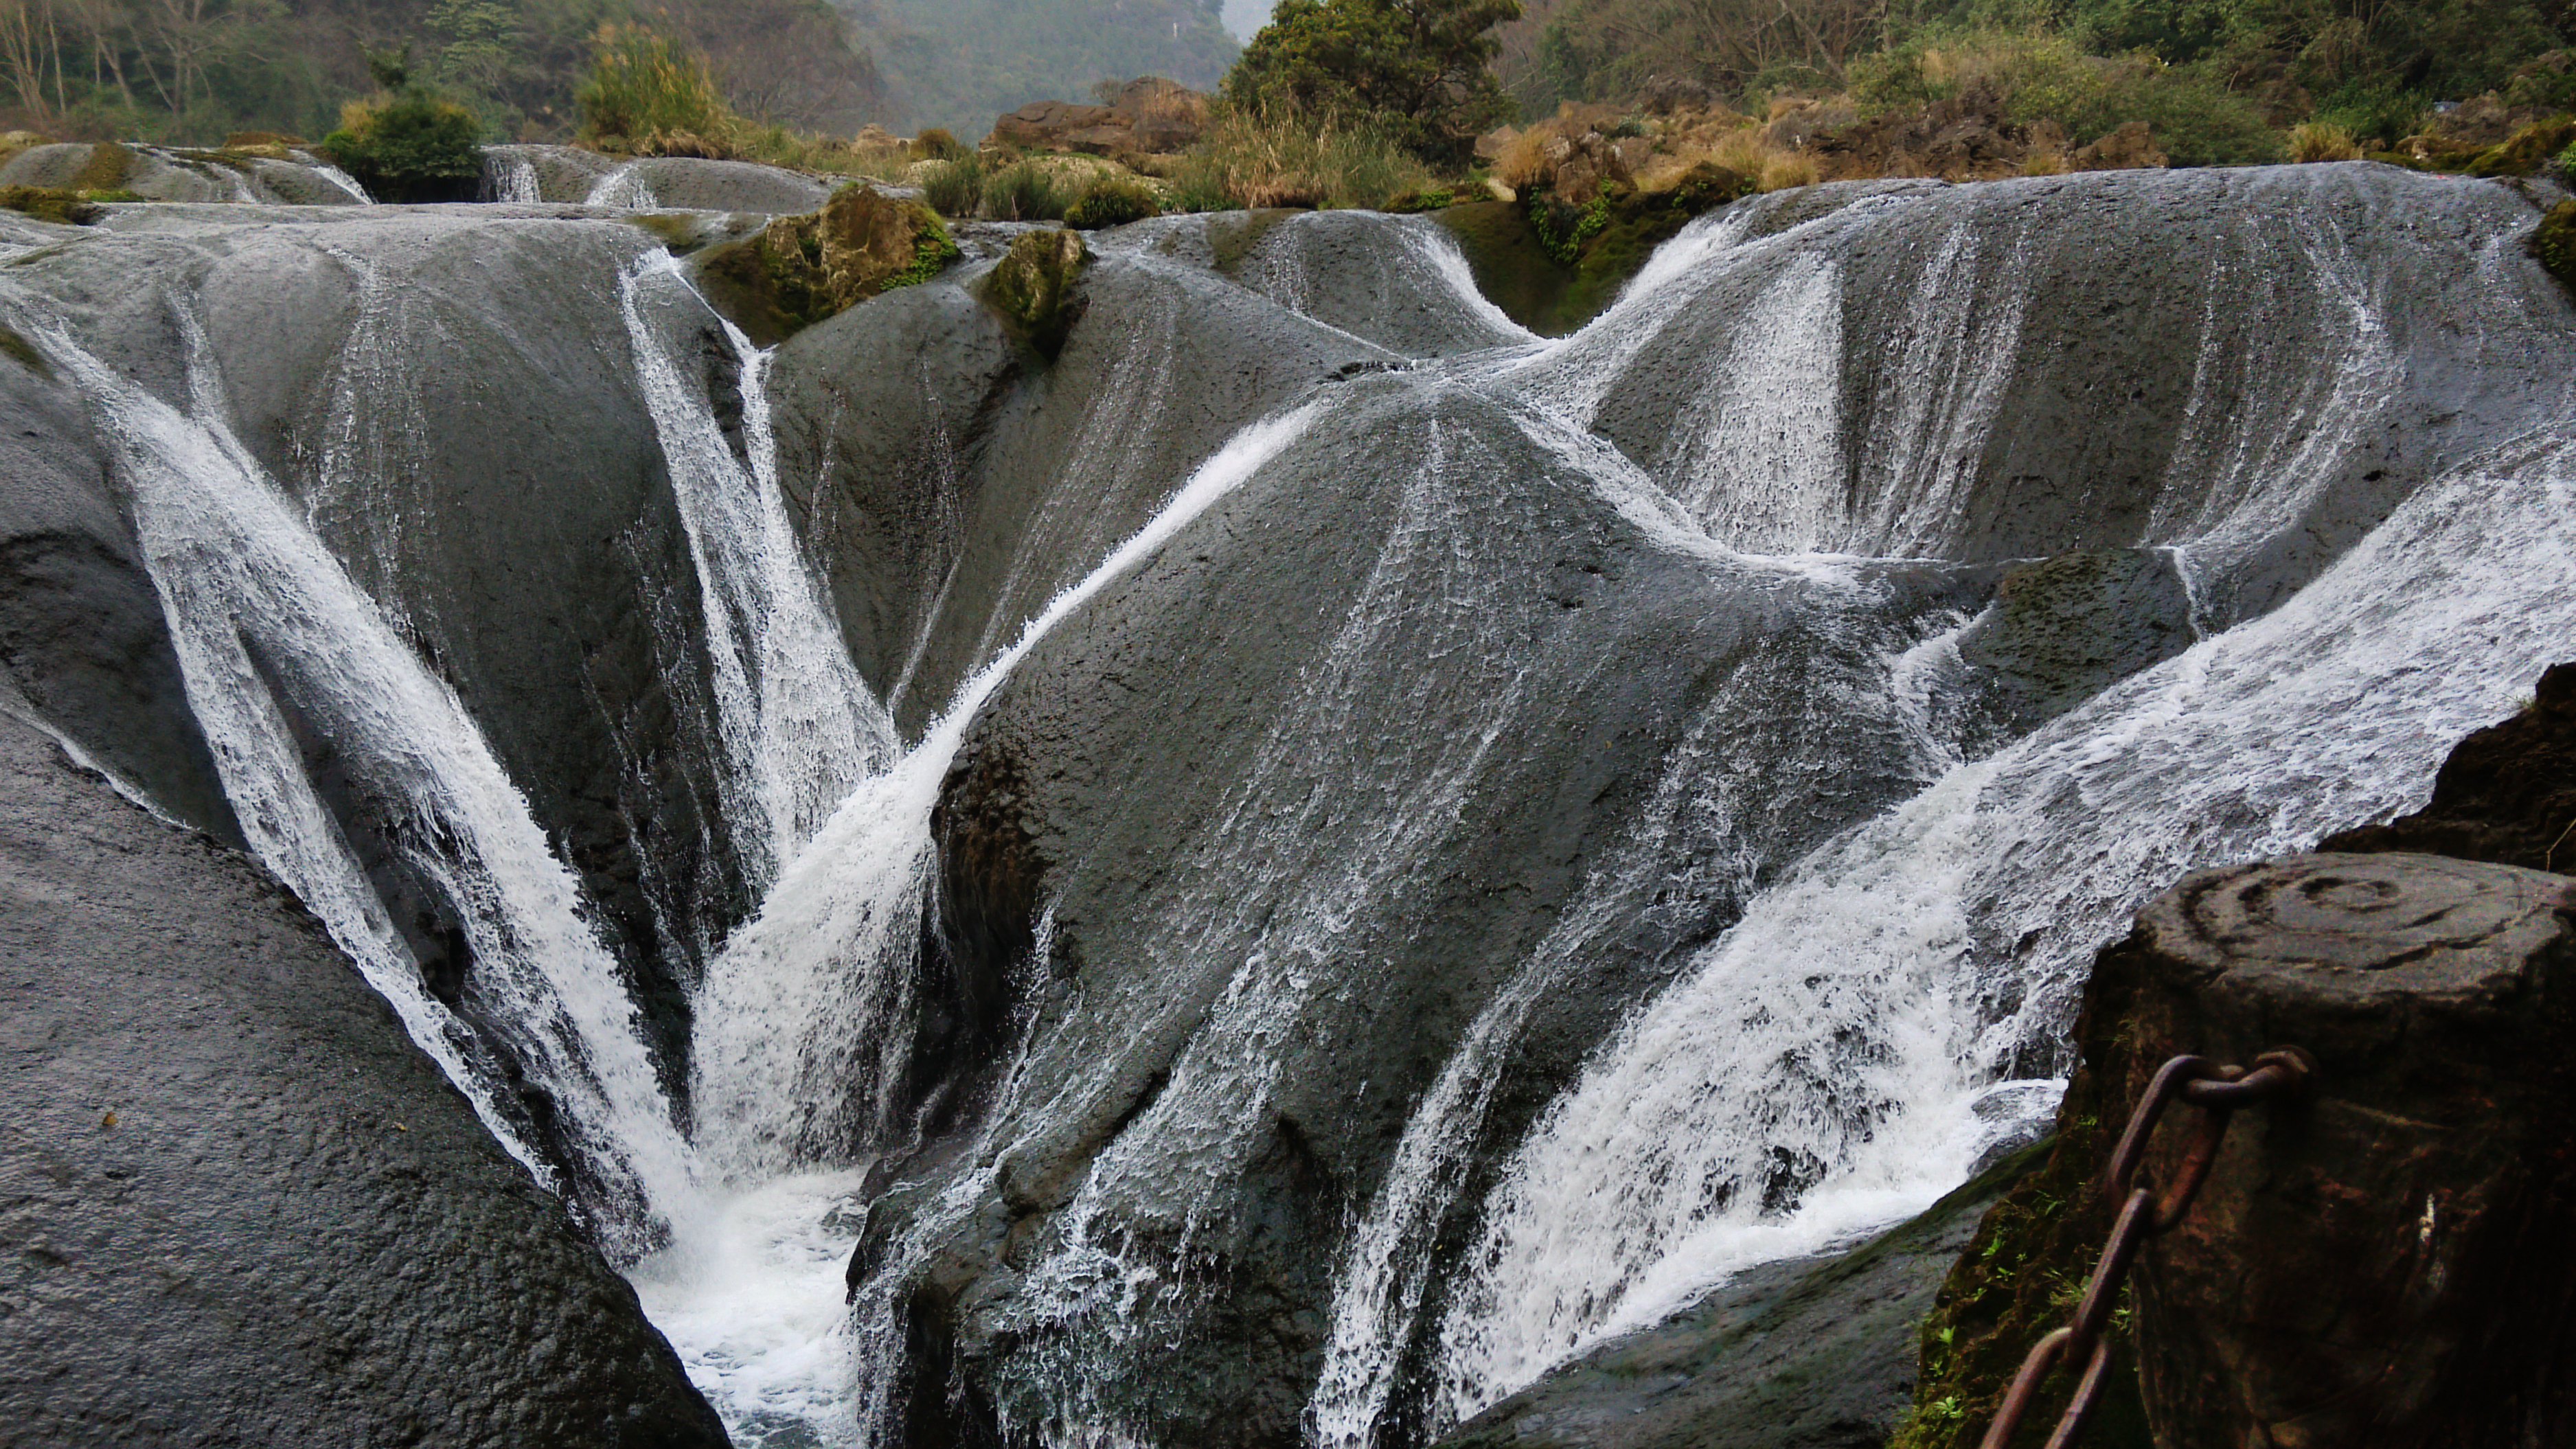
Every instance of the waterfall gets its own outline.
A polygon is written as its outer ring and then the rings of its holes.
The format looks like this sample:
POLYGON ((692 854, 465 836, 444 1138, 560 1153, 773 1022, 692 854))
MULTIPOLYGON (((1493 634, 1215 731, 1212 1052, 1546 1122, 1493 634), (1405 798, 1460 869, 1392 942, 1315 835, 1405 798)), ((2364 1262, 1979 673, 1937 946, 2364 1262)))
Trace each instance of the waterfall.
POLYGON ((536 204, 544 201, 541 178, 534 164, 526 155, 513 151, 487 152, 497 160, 500 166, 492 189, 495 202, 518 204, 536 204))
POLYGON ((599 177, 585 198, 584 205, 594 207, 652 210, 659 204, 649 180, 640 170, 642 162, 630 161, 599 177))
POLYGON ((2452 739, 2504 710, 2576 627, 2576 440, 2560 432, 2498 447, 2407 502, 2371 537, 2288 603, 2130 680, 1989 760, 1960 765, 1907 806, 1818 851, 1751 903, 1745 917, 1597 1052, 1579 1083, 1551 1108, 1511 1161, 1439 1332, 1444 1409, 1461 1420, 1596 1342, 1653 1322, 1743 1266, 1831 1248, 1924 1206, 1959 1180, 2004 1119, 2043 1111, 2052 1094, 2005 1080, 2013 1062, 2048 1056, 2070 1017, 2089 955, 2144 898, 2190 866, 2299 849, 2328 830, 2414 802, 2452 739))
POLYGON ((656 253, 620 275, 619 299, 637 371, 668 469, 703 600, 719 724, 728 758, 723 789, 747 880, 762 891, 860 781, 882 770, 898 751, 893 723, 855 668, 829 608, 809 568, 779 480, 766 379, 771 356, 702 303, 668 255, 656 253), (701 389, 693 387, 646 317, 644 291, 653 285, 674 292, 720 327, 737 366, 744 453, 736 456, 701 389))
POLYGON ((556 1126, 595 1184, 569 1183, 611 1255, 634 1257, 661 1232, 660 1216, 689 1197, 692 1169, 641 1039, 623 974, 586 919, 580 891, 453 691, 428 670, 236 436, 205 337, 193 313, 178 308, 191 393, 182 413, 90 356, 59 325, 33 328, 46 352, 91 398, 177 653, 187 694, 253 853, 316 914, 428 1054, 465 1090, 487 1127, 543 1181, 555 1176, 515 1125, 502 1064, 425 988, 417 961, 383 907, 341 826, 309 779, 288 711, 313 723, 388 822, 387 838, 454 911, 473 952, 465 999, 475 1018, 551 1097, 556 1126))
POLYGON ((303 152, 297 152, 297 156, 301 162, 362 205, 376 205, 375 201, 358 181, 340 168, 303 152))
MULTIPOLYGON (((1185 218, 1104 240, 1082 346, 1042 372, 955 293, 911 291, 816 342, 928 339, 922 390, 953 366, 988 394, 937 418, 935 498, 890 484, 845 534, 779 454, 790 396, 861 428, 906 405, 827 374, 771 398, 774 358, 705 304, 678 264, 613 218, 513 224, 614 256, 553 288, 393 260, 484 221, 429 211, 199 240, 208 308, 276 275, 355 279, 338 353, 236 371, 237 416, 196 313, 175 307, 187 396, 166 401, 102 360, 149 354, 128 311, 23 329, 87 398, 221 784, 259 861, 310 908, 503 1145, 582 1214, 742 1445, 869 1442, 920 1352, 910 1290, 968 1285, 957 1361, 1017 1444, 1136 1446, 1189 1440, 1192 1353, 1232 1351, 1250 1293, 1296 1326, 1246 1353, 1265 1423, 1329 1449, 1415 1443, 1760 1263, 1840 1249, 1920 1209, 2048 1112, 2091 953, 2185 869, 2288 848, 2415 801, 2449 742, 2506 709, 2576 625, 2576 428, 2522 429, 2566 414, 2564 323, 2497 279, 2510 229, 2469 200, 2423 224, 2476 262, 2426 306, 2391 282, 2416 254, 2366 245, 2308 167, 2289 180, 2073 179, 1750 198, 1690 224, 1579 334, 1542 343, 1487 303, 1436 222, 1322 214, 1273 227, 1232 282, 1184 258, 1185 218), (683 1114, 582 885, 421 641, 472 639, 436 608, 418 499, 440 496, 432 428, 492 395, 422 388, 423 329, 483 320, 466 301, 570 298, 608 429, 651 427, 662 465, 625 466, 563 549, 623 549, 605 660, 644 688, 585 790, 685 784, 685 815, 627 814, 635 868, 692 1012, 683 1114), (909 1119, 940 870, 934 811, 988 713, 1037 779, 1050 859, 1032 963, 1084 963, 1040 983, 946 1138, 909 1119), (1969 642, 2004 619, 1993 581, 2033 553, 2168 561, 2190 601, 2170 639, 2009 726, 1962 723, 2003 687, 1969 642), (2155 223, 2277 183, 2301 203, 2220 216, 2205 269, 2131 279, 2121 306, 2162 320, 2165 350, 2083 356, 2054 297, 2118 186, 2159 202, 2155 223), (404 900, 430 898, 471 948, 462 997, 433 994, 404 900), (2133 362, 2145 443, 2054 446, 2133 362), (864 610, 893 675, 881 699, 851 660, 825 560, 864 610), (262 468, 251 417, 317 411, 279 434, 314 473, 301 504, 262 468), (727 938, 668 898, 733 896, 734 867, 754 906, 727 938), (1245 390, 1295 389, 1314 390, 1206 451, 1245 390), (876 1209, 878 1259, 846 1311, 843 1268, 876 1209), (949 696, 908 747, 883 701, 949 696)), ((590 205, 653 207, 648 171, 632 161, 595 180, 590 205)), ((492 152, 495 195, 537 200, 534 161, 492 152)), ((900 481, 934 470, 863 437, 900 481)))
POLYGON ((804 1424, 835 1434, 859 1433, 869 1420, 851 1396, 883 1385, 857 1384, 839 1311, 841 1266, 857 1237, 857 1163, 895 1127, 884 1115, 905 1036, 925 890, 936 859, 929 826, 940 784, 978 710, 1041 638, 1291 444, 1312 421, 1312 405, 1248 426, 1190 476, 1153 518, 1028 623, 1014 642, 984 665, 903 759, 859 785, 777 879, 758 911, 710 966, 697 996, 692 1088, 697 1144, 734 1191, 725 1206, 682 1228, 672 1246, 637 1267, 639 1293, 739 1436, 804 1424), (834 1324, 821 1340, 795 1325, 834 1324))

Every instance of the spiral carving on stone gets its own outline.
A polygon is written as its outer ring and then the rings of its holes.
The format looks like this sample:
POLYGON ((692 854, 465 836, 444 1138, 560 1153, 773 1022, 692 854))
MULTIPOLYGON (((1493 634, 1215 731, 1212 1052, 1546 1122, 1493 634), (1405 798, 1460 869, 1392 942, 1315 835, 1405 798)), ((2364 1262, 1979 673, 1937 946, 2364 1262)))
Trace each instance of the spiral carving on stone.
POLYGON ((2440 953, 2483 953, 2501 947, 2518 956, 2534 935, 2562 929, 2556 913, 2569 902, 2556 878, 2514 868, 2407 854, 2332 854, 2295 857, 2228 873, 2189 899, 2188 920, 2192 936, 2240 962, 2284 961, 2374 972, 2423 963, 2440 953))

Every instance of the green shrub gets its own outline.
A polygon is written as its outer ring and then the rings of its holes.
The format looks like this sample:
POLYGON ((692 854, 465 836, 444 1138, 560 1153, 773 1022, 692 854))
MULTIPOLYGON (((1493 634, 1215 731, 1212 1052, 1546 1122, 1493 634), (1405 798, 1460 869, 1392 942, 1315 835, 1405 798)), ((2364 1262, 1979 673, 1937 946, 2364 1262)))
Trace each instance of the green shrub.
POLYGON ((1570 267, 1579 262, 1584 246, 1610 223, 1612 197, 1607 186, 1586 205, 1577 207, 1555 201, 1534 190, 1526 200, 1531 224, 1546 253, 1561 265, 1570 267))
POLYGON ((685 136, 707 143, 720 143, 738 127, 705 61, 669 38, 644 27, 606 25, 594 37, 592 63, 574 96, 581 116, 580 138, 604 149, 631 149, 659 138, 685 136))
POLYGON ((2351 135, 2358 144, 2370 149, 2389 149, 2423 129, 2429 117, 2429 105, 2421 94, 2388 84, 2349 81, 2320 100, 2311 118, 2313 122, 2340 127, 2351 135))
POLYGON ((1395 134, 1405 146, 1427 156, 1461 160, 1477 134, 1509 118, 1514 109, 1488 65, 1499 47, 1489 32, 1521 14, 1520 0, 1281 0, 1222 84, 1222 98, 1236 110, 1320 117, 1367 117, 1395 134))
POLYGON ((2341 126, 2319 122, 2308 122, 2293 128, 2289 134, 2290 159, 2299 163, 2332 162, 2359 159, 2361 152, 2352 133, 2341 126))
POLYGON ((380 68, 378 77, 395 82, 390 92, 344 106, 339 127, 324 138, 320 148, 380 201, 413 202, 472 199, 482 173, 482 123, 472 111, 410 82, 400 68, 380 68))
POLYGON ((1457 203, 1454 192, 1446 188, 1406 190, 1385 201, 1383 209, 1395 214, 1414 214, 1445 209, 1457 203))
POLYGON ((986 177, 982 185, 979 213, 990 220, 1027 222, 1062 220, 1074 199, 1054 171, 1028 160, 1019 160, 986 177))
POLYGON ((933 210, 945 217, 968 220, 974 217, 981 203, 986 173, 979 159, 970 154, 961 158, 945 162, 928 172, 923 181, 924 199, 933 210))
POLYGON ((1158 215, 1161 209, 1153 190, 1132 177, 1112 176, 1094 182, 1063 214, 1068 226, 1083 230, 1092 230, 1123 225, 1158 215))
POLYGON ((2531 239, 2532 252, 2548 271, 2576 297, 2576 200, 2561 202, 2542 219, 2531 239))
POLYGON ((960 161, 974 154, 949 131, 942 128, 932 127, 922 131, 911 142, 912 158, 945 161, 960 161))
POLYGON ((2091 141, 2130 121, 2144 121, 2174 164, 2187 166, 2259 163, 2281 159, 2284 143, 2253 102, 2228 90, 2207 70, 2166 65, 2149 54, 2108 57, 2088 55, 2067 36, 2027 31, 1932 32, 1854 65, 1852 95, 1865 116, 1962 96, 1982 98, 2005 119, 2025 124, 2052 120, 2078 142, 2091 141))
POLYGON ((1207 131, 1171 172, 1176 209, 1194 211, 1285 206, 1382 209, 1395 197, 1429 191, 1439 184, 1431 170, 1405 143, 1400 129, 1377 117, 1327 117, 1317 122, 1286 108, 1252 110, 1222 107, 1207 131))

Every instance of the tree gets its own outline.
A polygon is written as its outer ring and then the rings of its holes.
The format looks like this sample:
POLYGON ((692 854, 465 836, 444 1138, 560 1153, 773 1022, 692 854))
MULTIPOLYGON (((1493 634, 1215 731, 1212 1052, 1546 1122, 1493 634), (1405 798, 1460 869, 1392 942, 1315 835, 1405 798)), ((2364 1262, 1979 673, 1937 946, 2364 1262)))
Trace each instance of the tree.
POLYGON ((1372 119, 1392 125, 1416 150, 1443 158, 1461 153, 1476 134, 1510 117, 1513 109, 1487 65, 1497 50, 1491 29, 1520 15, 1520 0, 1281 0, 1266 28, 1256 35, 1224 82, 1223 97, 1239 109, 1316 118, 1372 119))

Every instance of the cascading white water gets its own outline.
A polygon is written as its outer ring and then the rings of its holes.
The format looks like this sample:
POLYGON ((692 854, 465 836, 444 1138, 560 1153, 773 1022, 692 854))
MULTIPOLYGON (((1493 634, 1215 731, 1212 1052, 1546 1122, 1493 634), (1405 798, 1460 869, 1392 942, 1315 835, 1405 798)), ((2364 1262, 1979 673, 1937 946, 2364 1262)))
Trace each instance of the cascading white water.
POLYGON ((1462 1419, 1594 1342, 1658 1319, 1737 1268, 1827 1248, 1919 1208, 1956 1182, 1992 1131, 1995 1094, 2026 1116, 2049 1097, 1996 1079, 2007 1062, 2064 1029, 2089 954, 2142 899, 2190 865, 2299 849, 2330 828, 2385 814, 2417 798, 2451 739, 2500 712, 2559 651, 2576 608, 2576 442, 2558 436, 2503 447, 2425 491, 2292 602, 2130 680, 1991 760, 1960 766, 1915 801, 1808 858, 1604 1048, 1515 1156, 1441 1330, 1445 1407, 1462 1419))
MULTIPOLYGON (((1816 237, 1910 198, 1893 195, 1759 238, 1749 204, 1692 226, 1583 334, 1424 367, 1402 384, 1426 413, 1472 394, 1471 422, 1425 416, 1381 546, 1275 704, 1150 936, 1208 983, 1201 997, 1085 1003, 1124 1030, 1167 1032, 1169 1078, 1091 1154, 1000 1305, 1050 1445, 1154 1443, 1110 1391, 1209 1290, 1188 1273, 1282 1095, 1283 1045, 1323 1025, 1380 922, 1397 922, 1545 698, 1556 602, 1531 602, 1526 497, 1481 516, 1497 467, 1526 468, 1533 443, 1585 501, 1713 578, 1796 583, 1800 624, 1854 645, 1836 678, 1784 650, 1678 718, 1656 787, 1438 1066, 1341 1250, 1307 1432, 1318 1445, 1372 1445, 1418 1368, 1438 1379, 1430 1420, 1463 1417, 1608 1334, 1646 1323, 1747 1264, 1826 1248, 1921 1206, 2054 1089, 1997 1078, 2049 1055, 2091 952, 2134 904, 2190 864, 2286 847, 2407 802, 2457 733, 2498 713, 2576 621, 2575 443, 2497 450, 2424 491, 2287 605, 2133 679, 1987 761, 1961 762, 1927 701, 1966 683, 1953 607, 1900 630, 1863 608, 1865 561, 1805 551, 1934 552, 1959 527, 2005 392, 2023 385, 2025 232, 1936 216, 1895 264, 1913 305, 1883 309, 1872 356, 1847 337, 1866 270, 1816 237), (1493 1100, 1531 1023, 1640 908, 1694 871, 1686 908, 1734 925, 1610 1038, 1511 1158, 1463 1271, 1434 1247, 1467 1220, 1493 1100), (1777 872, 1747 787, 1715 765, 1763 715, 1810 709, 1815 731, 1883 735, 1905 803, 1777 872), (1592 431, 1624 373, 1721 286, 1729 331, 1675 386, 1669 435, 1630 461, 1592 431)), ((603 1226, 613 1251, 643 1247, 659 1212, 669 1238, 630 1271, 643 1301, 744 1444, 861 1438, 880 1421, 902 1351, 897 1295, 948 1229, 991 1202, 1014 1163, 1059 1151, 1028 1124, 1078 1119, 1131 1086, 1057 1042, 1020 1040, 996 1108, 846 1317, 839 1294, 871 1151, 908 1145, 892 1104, 908 1052, 938 794, 974 718, 1037 642, 1339 407, 1317 402, 1240 432, 1116 549, 1097 497, 1163 491, 1127 442, 1176 385, 1170 345, 1127 347, 1093 393, 1019 546, 965 683, 909 752, 851 664, 779 479, 763 353, 701 306, 663 258, 619 277, 620 315, 690 548, 704 638, 685 638, 686 604, 649 604, 674 694, 701 686, 679 661, 703 645, 725 824, 761 901, 695 990, 690 1146, 675 1136, 615 965, 586 922, 579 891, 455 697, 405 644, 396 598, 405 519, 373 502, 415 457, 400 288, 363 265, 359 314, 335 367, 309 526, 238 440, 192 321, 191 402, 173 409, 42 327, 46 350, 95 399, 222 780, 264 862, 306 900, 522 1160, 485 1046, 435 999, 303 761, 296 730, 324 735, 472 937, 471 1010, 562 1104, 574 1143, 631 1213, 603 1226), (690 347, 720 334, 743 393, 737 442, 690 347), (1021 1069, 1052 1052, 1050 1087, 1024 1088, 1021 1069)), ((2190 398, 2148 534, 2186 579, 2220 579, 2294 521, 2387 422, 2402 351, 2343 238, 2311 226, 2291 282, 2255 265, 2215 279, 2190 398), (2218 323, 2236 288, 2325 309, 2323 368, 2242 349, 2218 323)), ((1503 337, 1451 244, 1409 221, 1407 275, 1503 337)), ((592 200, 652 204, 629 167, 592 200)), ((1121 322, 1177 330, 1178 308, 1121 322)))
POLYGON ((500 166, 494 189, 494 200, 504 203, 535 204, 544 202, 541 178, 534 164, 527 156, 513 152, 503 152, 494 156, 500 166))
POLYGON ((336 166, 304 152, 297 152, 300 163, 307 166, 362 205, 376 205, 375 201, 355 178, 336 166))
POLYGON ((642 163, 630 161, 601 176, 586 196, 584 204, 594 207, 652 210, 659 204, 649 180, 639 169, 642 163))
POLYGON ((393 818, 389 838, 453 909, 475 956, 467 999, 478 1020, 553 1097, 559 1129, 600 1186, 588 1198, 602 1242, 614 1255, 639 1253, 659 1231, 655 1215, 688 1198, 693 1171, 642 1041, 623 974, 584 918, 579 891, 453 691, 423 665, 232 432, 219 379, 195 315, 179 310, 191 391, 184 414, 97 361, 57 325, 32 328, 50 359, 82 385, 98 415, 182 669, 186 690, 242 829, 261 862, 311 908, 502 1141, 544 1181, 553 1177, 496 1102, 506 1087, 472 1032, 426 992, 417 962, 374 891, 339 824, 312 785, 286 712, 292 708, 330 738, 343 766, 393 818))
POLYGON ((861 678, 810 570, 779 481, 766 378, 770 356, 702 303, 668 255, 657 253, 621 274, 618 296, 639 379, 664 455, 700 586, 720 726, 730 765, 722 777, 746 877, 756 892, 765 888, 859 782, 881 771, 898 751, 894 725, 861 678), (646 315, 648 290, 657 289, 721 327, 738 367, 743 455, 730 447, 701 387, 693 386, 646 315))
POLYGON ((697 1142, 733 1193, 724 1206, 679 1230, 672 1245, 634 1273, 643 1300, 740 1437, 796 1426, 844 1437, 872 1423, 853 1395, 878 1386, 858 1383, 840 1310, 840 1267, 857 1239, 856 1218, 832 1213, 857 1186, 848 1163, 889 1131, 884 1096, 895 1085, 933 847, 929 826, 940 783, 978 709, 1040 638, 1290 444, 1312 418, 1312 407, 1253 424, 1193 473, 1146 525, 1050 604, 968 682, 952 705, 899 762, 860 785, 783 871, 758 911, 710 966, 697 998, 692 1090, 697 1142), (833 1330, 817 1340, 808 1329, 827 1322, 833 1330))

